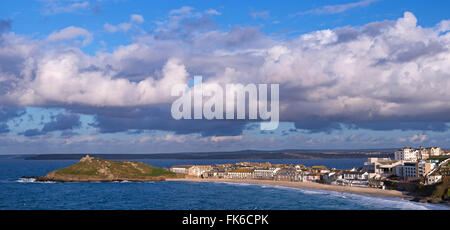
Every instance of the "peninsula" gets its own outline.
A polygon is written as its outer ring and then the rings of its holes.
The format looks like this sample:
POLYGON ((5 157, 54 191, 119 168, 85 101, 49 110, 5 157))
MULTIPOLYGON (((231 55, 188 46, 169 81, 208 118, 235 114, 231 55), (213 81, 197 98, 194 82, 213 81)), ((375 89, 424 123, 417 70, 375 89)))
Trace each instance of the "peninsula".
POLYGON ((142 162, 122 161, 113 161, 90 157, 89 155, 85 155, 78 163, 58 170, 53 171, 44 176, 32 177, 38 181, 72 182, 101 182, 124 181, 132 181, 136 182, 151 181, 163 181, 167 178, 175 178, 176 174, 165 169, 151 166, 142 162))

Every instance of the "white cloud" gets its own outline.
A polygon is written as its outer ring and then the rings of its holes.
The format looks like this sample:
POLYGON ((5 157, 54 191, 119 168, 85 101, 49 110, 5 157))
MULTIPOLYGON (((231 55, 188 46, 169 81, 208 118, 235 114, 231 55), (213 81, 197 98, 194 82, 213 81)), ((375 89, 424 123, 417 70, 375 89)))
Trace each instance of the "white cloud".
POLYGON ((78 27, 71 26, 63 29, 59 31, 51 33, 47 38, 48 41, 53 42, 72 40, 79 37, 83 38, 82 43, 83 46, 85 46, 92 42, 93 38, 92 34, 88 31, 85 29, 78 27))
POLYGON ((120 31, 122 32, 126 32, 133 28, 138 28, 137 24, 142 24, 144 21, 143 15, 133 14, 131 16, 130 14, 130 18, 129 22, 125 22, 117 24, 118 25, 113 25, 109 23, 105 23, 103 27, 103 28, 106 32, 113 33, 120 31))
POLYGON ((53 54, 47 55, 37 62, 36 67, 36 76, 31 80, 23 80, 18 88, 14 92, 10 92, 7 96, 10 100, 15 101, 21 105, 43 105, 50 103, 78 104, 96 106, 121 106, 148 105, 162 103, 167 103, 171 101, 170 92, 172 85, 180 83, 186 83, 187 73, 184 67, 177 60, 172 59, 167 62, 162 70, 163 77, 158 80, 148 77, 141 81, 137 82, 132 82, 123 78, 118 78, 114 79, 110 74, 106 74, 101 71, 88 71, 84 69, 90 68, 89 57, 79 53, 67 52, 69 53, 53 54))
POLYGON ((438 30, 441 32, 445 32, 450 31, 450 20, 445 20, 441 21, 438 25, 438 30))
POLYGON ((125 32, 131 29, 133 25, 130 23, 121 23, 115 26, 108 23, 105 23, 104 26, 104 30, 110 33, 114 33, 118 31, 125 32))
POLYGON ((241 135, 238 136, 214 136, 210 137, 210 141, 215 142, 234 141, 237 140, 242 140, 243 138, 243 136, 241 135))
POLYGON ((142 15, 137 14, 133 14, 130 16, 130 20, 131 22, 142 23, 144 22, 144 19, 142 15))
POLYGON ((77 11, 86 9, 90 7, 90 5, 89 1, 81 0, 67 0, 63 1, 57 0, 39 0, 44 3, 45 7, 43 9, 43 13, 46 14, 51 14, 68 13, 75 12, 77 11))
POLYGON ((297 14, 334 14, 341 13, 354 8, 366 7, 367 6, 380 0, 361 0, 359 1, 345 4, 329 5, 299 13, 297 14))
MULTIPOLYGON (((112 53, 100 52, 93 56, 85 55, 81 51, 47 50, 19 53, 27 47, 37 47, 23 44, 33 43, 13 35, 5 36, 5 42, 11 45, 0 48, 0 57, 17 60, 17 65, 0 64, 2 70, 18 66, 20 70, 1 73, 0 89, 4 89, 0 98, 24 105, 69 104, 78 104, 96 106, 121 106, 165 104, 171 101, 166 92, 170 85, 176 82, 186 82, 188 74, 187 69, 193 75, 203 75, 206 82, 229 83, 280 83, 280 119, 287 121, 299 121, 311 119, 320 119, 346 122, 415 119, 425 121, 447 121, 450 110, 450 34, 443 34, 439 26, 426 28, 417 25, 417 18, 407 11, 404 16, 395 21, 376 22, 357 28, 350 27, 316 31, 285 41, 276 41, 260 33, 257 28, 239 27, 226 31, 212 29, 205 31, 194 30, 174 38, 154 35, 138 36, 133 44, 117 47, 112 53)), ((172 15, 188 14, 195 19, 202 18, 191 7, 172 11, 172 15)), ((69 39, 74 35, 57 35, 54 40, 69 39)), ((167 23, 180 23, 176 20, 167 23)))
POLYGON ((218 11, 214 9, 210 9, 204 12, 207 14, 210 15, 220 15, 222 14, 218 11))
POLYGON ((407 139, 411 142, 415 142, 422 143, 427 139, 427 135, 423 134, 416 134, 411 137, 407 139))
POLYGON ((190 14, 194 9, 193 7, 185 6, 182 7, 178 9, 171 10, 169 13, 169 15, 183 15, 190 14))

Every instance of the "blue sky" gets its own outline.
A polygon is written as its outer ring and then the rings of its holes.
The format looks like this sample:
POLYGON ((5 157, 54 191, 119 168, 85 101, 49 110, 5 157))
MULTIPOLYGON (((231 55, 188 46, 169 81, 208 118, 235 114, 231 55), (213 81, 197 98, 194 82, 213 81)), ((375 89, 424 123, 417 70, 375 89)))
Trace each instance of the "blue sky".
POLYGON ((450 14, 450 1, 373 0, 323 1, 188 1, 70 0, 60 1, 46 0, 26 1, 1 1, 0 15, 0 154, 21 153, 68 153, 85 152, 108 153, 137 153, 199 151, 221 151, 248 149, 321 149, 388 148, 405 146, 434 145, 449 147, 450 107, 450 70, 447 64, 450 59, 450 14), (220 83, 233 82, 280 83, 281 124, 276 131, 263 132, 256 128, 258 124, 250 121, 174 121, 169 114, 170 103, 162 79, 189 81, 195 75, 203 75, 207 80, 220 83), (140 87, 151 93, 147 101, 136 101, 140 87))

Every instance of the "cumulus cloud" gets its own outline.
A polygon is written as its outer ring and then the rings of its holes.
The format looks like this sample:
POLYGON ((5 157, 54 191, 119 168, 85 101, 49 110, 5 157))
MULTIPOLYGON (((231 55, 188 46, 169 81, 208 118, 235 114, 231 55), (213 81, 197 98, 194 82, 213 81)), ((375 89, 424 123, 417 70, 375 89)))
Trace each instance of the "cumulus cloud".
POLYGON ((133 28, 137 28, 137 24, 140 24, 144 22, 144 19, 142 15, 136 14, 132 14, 131 16, 130 14, 130 19, 128 22, 124 22, 116 25, 108 24, 110 23, 105 23, 103 27, 104 30, 110 33, 114 33, 119 31, 124 32, 126 32, 133 28))
POLYGON ((208 10, 205 12, 198 12, 192 7, 185 6, 178 9, 171 10, 168 17, 164 20, 158 23, 160 26, 155 30, 156 34, 155 37, 158 39, 190 39, 194 35, 200 32, 205 32, 216 27, 218 24, 211 19, 213 15, 219 15, 217 11, 208 10))
POLYGON ((280 91, 280 97, 286 100, 282 108, 285 119, 294 121, 300 119, 320 119, 345 122, 380 121, 387 119, 406 120, 432 120, 449 122, 445 115, 449 110, 448 90, 450 69, 445 63, 449 61, 449 34, 440 35, 435 29, 417 26, 417 20, 412 13, 408 12, 393 24, 387 23, 375 29, 370 25, 355 30, 356 34, 349 39, 339 42, 338 34, 333 30, 318 31, 304 35, 289 43, 269 49, 259 75, 266 82, 277 82, 286 86, 280 91), (377 31, 367 32, 369 26, 377 31))
MULTIPOLYGON (((189 76, 203 75, 206 82, 222 84, 229 83, 280 83, 280 117, 282 121, 296 122, 296 127, 314 132, 328 132, 346 127, 357 129, 448 130, 450 107, 450 35, 444 21, 433 27, 421 27, 413 14, 408 12, 395 21, 374 22, 360 27, 346 27, 311 32, 292 39, 277 41, 263 34, 255 27, 235 27, 226 31, 217 29, 208 13, 196 11, 188 6, 172 11, 158 29, 135 38, 135 43, 118 47, 112 52, 99 52, 92 57, 75 48, 51 50, 40 49, 40 44, 11 34, 2 36, 8 45, 0 48, 0 83, 0 101, 18 105, 53 106, 77 108, 91 114, 97 115, 97 127, 104 132, 125 131, 129 129, 161 130, 212 135, 211 127, 220 129, 230 124, 217 122, 217 126, 202 126, 210 123, 183 122, 172 123, 168 110, 151 116, 140 113, 124 117, 107 111, 114 107, 123 108, 148 106, 154 112, 157 106, 169 106, 173 99, 169 94, 172 84, 186 83, 189 76)), ((229 127, 228 134, 224 131, 221 136, 241 135, 246 121, 229 127)), ((74 36, 56 36, 56 40, 74 36)))
POLYGON ((76 38, 83 38, 81 43, 84 47, 85 46, 92 42, 93 38, 92 34, 88 31, 85 29, 79 27, 69 26, 69 27, 62 29, 62 30, 51 33, 46 39, 50 42, 58 42, 63 41, 72 40, 76 38))
POLYGON ((131 18, 130 21, 138 23, 143 23, 144 21, 144 19, 142 15, 137 14, 133 14, 129 17, 131 18))
POLYGON ((113 78, 112 74, 94 68, 90 69, 90 63, 85 61, 90 58, 79 52, 64 52, 66 53, 49 54, 36 62, 36 73, 33 79, 24 79, 16 89, 6 95, 10 101, 14 101, 21 105, 43 105, 55 103, 64 104, 76 104, 98 106, 120 106, 149 105, 153 104, 166 103, 170 101, 170 92, 172 85, 186 83, 187 73, 184 66, 175 59, 168 60, 162 70, 162 78, 157 80, 151 77, 148 77, 141 81, 135 82, 122 78, 113 78))

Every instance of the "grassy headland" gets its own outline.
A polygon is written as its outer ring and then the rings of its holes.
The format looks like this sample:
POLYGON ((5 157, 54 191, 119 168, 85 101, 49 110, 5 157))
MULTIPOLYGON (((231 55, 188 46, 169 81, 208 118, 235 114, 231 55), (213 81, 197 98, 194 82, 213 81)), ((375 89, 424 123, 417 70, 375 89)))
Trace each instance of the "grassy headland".
POLYGON ((176 174, 165 169, 151 166, 142 162, 122 161, 112 161, 86 156, 77 163, 73 165, 49 173, 45 176, 38 179, 41 180, 66 182, 73 182, 80 181, 84 182, 113 181, 161 181, 167 178, 175 178, 176 174))

